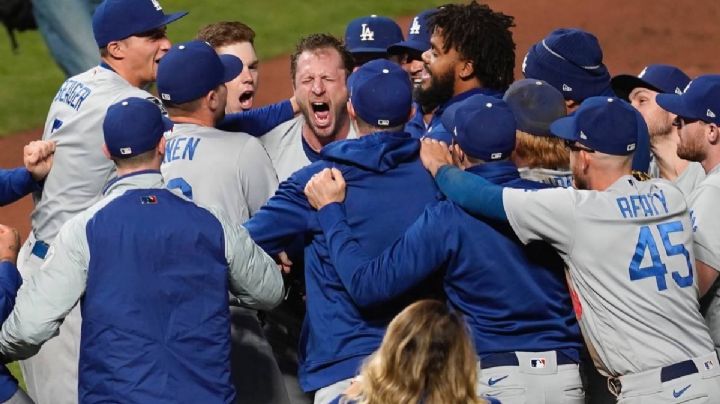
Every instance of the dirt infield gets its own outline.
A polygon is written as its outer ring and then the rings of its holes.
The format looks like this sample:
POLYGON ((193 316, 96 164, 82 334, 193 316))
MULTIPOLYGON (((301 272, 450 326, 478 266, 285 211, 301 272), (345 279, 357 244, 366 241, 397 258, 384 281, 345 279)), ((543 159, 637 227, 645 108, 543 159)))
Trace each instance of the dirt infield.
MULTIPOLYGON (((612 74, 639 72, 644 65, 652 63, 670 63, 681 67, 691 76, 709 73, 720 73, 720 58, 716 55, 717 45, 720 40, 720 2, 713 0, 681 1, 675 0, 616 0, 594 1, 560 0, 495 0, 486 2, 494 9, 515 16, 517 26, 514 30, 514 37, 517 44, 517 62, 516 77, 521 77, 519 66, 528 47, 554 29, 560 27, 579 27, 594 33, 599 39, 604 51, 606 63, 612 74)), ((257 100, 262 104, 288 97, 291 92, 289 73, 289 58, 286 56, 265 61, 261 65, 261 84, 257 100)), ((12 167, 20 165, 22 146, 29 141, 40 137, 40 129, 0 139, 0 167, 12 167)), ((26 197, 18 203, 0 209, 0 223, 18 227, 24 236, 29 232, 29 214, 32 206, 30 198, 26 197)), ((411 18, 401 18, 401 25, 406 28, 411 18)))

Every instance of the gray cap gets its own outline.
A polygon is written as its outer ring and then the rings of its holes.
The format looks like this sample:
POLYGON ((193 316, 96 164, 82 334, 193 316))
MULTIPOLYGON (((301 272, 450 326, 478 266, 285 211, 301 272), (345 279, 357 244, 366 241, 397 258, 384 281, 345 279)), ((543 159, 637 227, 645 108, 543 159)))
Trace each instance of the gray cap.
POLYGON ((513 83, 504 94, 503 99, 513 112, 517 123, 517 129, 532 135, 551 136, 550 126, 554 121, 567 115, 564 97, 559 91, 545 81, 534 79, 523 79, 513 83))

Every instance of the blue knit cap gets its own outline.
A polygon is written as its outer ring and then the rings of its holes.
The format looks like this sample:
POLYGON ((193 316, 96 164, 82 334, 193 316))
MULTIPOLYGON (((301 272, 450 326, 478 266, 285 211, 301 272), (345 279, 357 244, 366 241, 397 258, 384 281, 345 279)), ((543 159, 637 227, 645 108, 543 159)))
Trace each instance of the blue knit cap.
POLYGON ((530 78, 544 80, 560 91, 566 100, 572 100, 580 102, 591 96, 613 96, 610 84, 610 75, 606 67, 603 63, 603 54, 598 41, 594 35, 579 29, 571 29, 562 28, 552 32, 543 40, 531 46, 523 62, 522 70, 525 77, 530 78))

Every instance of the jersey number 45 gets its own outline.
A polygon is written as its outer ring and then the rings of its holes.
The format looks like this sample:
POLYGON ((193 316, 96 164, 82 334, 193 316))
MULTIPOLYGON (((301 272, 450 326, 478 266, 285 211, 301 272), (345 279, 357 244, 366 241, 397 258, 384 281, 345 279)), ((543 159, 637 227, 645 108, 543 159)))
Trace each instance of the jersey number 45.
MULTIPOLYGON (((633 257, 629 267, 629 273, 631 281, 635 281, 651 277, 655 277, 658 290, 661 291, 667 289, 666 275, 668 271, 666 265, 662 260, 659 251, 658 246, 649 226, 642 226, 641 228, 633 257), (643 267, 640 266, 647 251, 649 251, 651 259, 652 265, 643 267)), ((680 232, 684 231, 682 222, 678 221, 663 223, 656 226, 661 239, 663 248, 667 257, 683 254, 687 265, 687 275, 681 275, 679 271, 672 271, 671 275, 673 280, 681 289, 693 285, 693 264, 691 260, 689 252, 683 244, 673 244, 670 239, 670 234, 676 232, 680 232)))

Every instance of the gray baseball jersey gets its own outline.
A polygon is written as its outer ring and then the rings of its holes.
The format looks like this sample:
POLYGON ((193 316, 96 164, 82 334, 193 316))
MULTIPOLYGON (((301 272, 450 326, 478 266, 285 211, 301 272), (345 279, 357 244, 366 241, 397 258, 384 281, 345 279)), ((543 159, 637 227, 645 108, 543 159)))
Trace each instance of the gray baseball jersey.
MULTIPOLYGON (((705 177, 705 172, 701 164, 696 162, 690 162, 687 167, 673 182, 683 193, 684 195, 689 196, 696 187, 702 182, 705 177)), ((650 162, 650 166, 648 172, 652 178, 661 178, 659 168, 655 161, 654 157, 650 162)))
POLYGON ((717 211, 717 205, 720 200, 720 164, 708 173, 707 177, 700 184, 689 196, 688 202, 691 213, 694 229, 694 252, 697 259, 719 271, 720 271, 720 234, 717 232, 720 227, 720 216, 717 211))
POLYGON ((133 86, 113 71, 103 67, 98 66, 70 78, 63 83, 51 104, 43 132, 43 139, 56 141, 57 145, 53 160, 53 168, 46 179, 43 189, 34 194, 35 208, 32 213, 32 227, 37 238, 49 243, 53 240, 62 225, 69 219, 90 206, 100 198, 103 187, 114 174, 114 164, 102 154, 103 136, 102 123, 109 105, 128 97, 153 98, 151 94, 133 86))
POLYGON ((220 208, 236 223, 243 223, 258 210, 277 189, 278 181, 268 154, 258 140, 244 133, 226 132, 214 128, 191 124, 175 124, 173 130, 166 134, 166 151, 161 170, 168 187, 180 189, 184 195, 202 205, 220 208))
POLYGON ((622 176, 604 192, 559 188, 528 192, 522 190, 504 189, 503 200, 509 221, 519 238, 525 243, 536 240, 545 240, 556 248, 568 266, 572 284, 577 295, 576 310, 585 337, 596 352, 596 365, 601 372, 615 376, 641 372, 697 357, 712 352, 713 346, 707 328, 699 312, 697 283, 692 244, 692 227, 684 196, 674 185, 664 180, 637 181, 631 176, 622 176))
POLYGON ((554 187, 572 187, 572 173, 568 170, 557 170, 542 168, 534 168, 522 167, 524 168, 517 168, 521 178, 528 180, 545 183, 554 187))
MULTIPOLYGON (((304 117, 301 115, 276 127, 272 130, 259 138, 271 159, 279 180, 281 182, 285 180, 297 170, 311 163, 303 147, 302 133, 304 122, 304 117)), ((358 136, 351 124, 347 139, 354 139, 358 136)))

